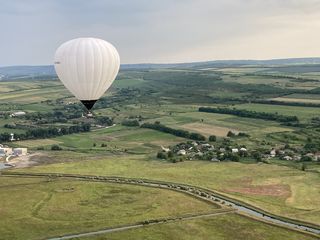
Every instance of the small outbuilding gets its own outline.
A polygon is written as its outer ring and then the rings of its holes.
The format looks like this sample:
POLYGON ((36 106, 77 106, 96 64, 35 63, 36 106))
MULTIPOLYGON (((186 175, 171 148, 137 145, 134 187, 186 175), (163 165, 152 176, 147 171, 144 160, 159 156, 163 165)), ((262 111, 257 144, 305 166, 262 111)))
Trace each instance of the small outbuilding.
POLYGON ((27 155, 27 148, 14 148, 13 151, 13 155, 18 156, 22 156, 27 155))

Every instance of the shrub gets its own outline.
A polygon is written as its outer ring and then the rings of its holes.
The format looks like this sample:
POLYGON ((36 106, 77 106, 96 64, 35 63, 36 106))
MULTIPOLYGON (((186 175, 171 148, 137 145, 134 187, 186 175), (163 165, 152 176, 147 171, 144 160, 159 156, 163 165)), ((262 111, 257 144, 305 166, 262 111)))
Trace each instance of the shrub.
POLYGON ((253 151, 252 156, 256 161, 260 162, 262 159, 261 153, 256 151, 257 152, 254 152, 253 151))
POLYGON ((54 144, 56 145, 52 145, 51 148, 51 150, 55 151, 59 151, 63 149, 58 145, 54 144))
POLYGON ((240 158, 239 156, 235 154, 231 154, 230 156, 230 160, 235 162, 239 162, 240 158))
POLYGON ((246 133, 242 132, 239 132, 238 136, 241 137, 250 137, 250 135, 246 133))

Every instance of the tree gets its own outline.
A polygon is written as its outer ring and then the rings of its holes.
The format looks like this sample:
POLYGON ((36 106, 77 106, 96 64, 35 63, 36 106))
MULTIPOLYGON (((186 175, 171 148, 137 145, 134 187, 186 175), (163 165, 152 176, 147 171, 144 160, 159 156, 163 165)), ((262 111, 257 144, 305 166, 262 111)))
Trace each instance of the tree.
POLYGON ((163 152, 158 152, 157 154, 157 158, 162 159, 167 159, 167 155, 163 152))
POLYGON ((309 156, 304 155, 304 156, 301 157, 301 161, 304 162, 308 162, 312 161, 312 158, 309 156))
POLYGON ((239 132, 238 135, 240 137, 250 137, 250 135, 248 134, 243 132, 239 132))
POLYGON ((98 116, 100 117, 96 117, 95 119, 98 124, 110 126, 113 124, 113 120, 110 118, 106 116, 98 116))
POLYGON ((230 157, 230 160, 235 162, 239 162, 240 158, 239 155, 235 154, 230 154, 229 159, 230 157))
POLYGON ((261 153, 257 151, 256 151, 252 153, 252 157, 257 161, 260 162, 262 159, 261 153))
POLYGON ((231 131, 230 130, 227 134, 227 137, 234 137, 235 135, 236 134, 231 131))
POLYGON ((216 142, 217 138, 215 135, 211 135, 210 137, 209 135, 209 141, 212 142, 216 142))
POLYGON ((204 136, 198 133, 190 133, 190 134, 189 138, 193 140, 200 141, 205 141, 206 139, 204 136))

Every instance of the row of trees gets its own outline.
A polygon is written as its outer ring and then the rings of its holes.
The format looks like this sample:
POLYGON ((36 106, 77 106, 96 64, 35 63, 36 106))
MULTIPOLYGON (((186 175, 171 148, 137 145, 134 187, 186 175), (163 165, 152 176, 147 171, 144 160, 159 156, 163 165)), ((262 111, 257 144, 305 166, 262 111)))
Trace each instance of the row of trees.
POLYGON ((311 107, 320 107, 320 104, 315 103, 299 102, 290 102, 282 101, 270 100, 260 99, 262 100, 257 99, 256 100, 246 101, 248 102, 262 104, 278 105, 291 106, 311 107))
MULTIPOLYGON (((91 129, 91 125, 87 123, 82 123, 84 124, 75 125, 68 127, 63 127, 59 128, 55 127, 43 128, 36 128, 27 130, 25 133, 19 134, 14 134, 16 140, 17 139, 23 140, 30 139, 40 139, 53 137, 70 134, 84 132, 89 132, 91 129)), ((0 141, 10 141, 11 137, 12 136, 8 133, 1 133, 0 136, 0 141)))
POLYGON ((143 128, 147 128, 163 132, 168 133, 179 137, 188 138, 197 141, 204 141, 206 140, 205 136, 202 135, 198 133, 195 133, 184 130, 178 129, 174 129, 161 124, 158 122, 154 122, 156 123, 145 123, 140 126, 143 128))
POLYGON ((254 118, 258 119, 271 120, 280 122, 284 123, 289 122, 297 122, 299 121, 297 117, 298 116, 290 116, 280 115, 276 113, 259 112, 233 108, 219 108, 199 107, 199 112, 217 113, 220 114, 229 114, 241 117, 254 118))
POLYGON ((73 119, 78 118, 82 116, 82 111, 70 111, 66 112, 64 111, 56 110, 52 112, 37 112, 29 113, 23 116, 24 119, 32 121, 38 124, 45 124, 58 122, 62 123, 66 123, 69 119, 73 119))
POLYGON ((128 120, 123 120, 121 124, 125 126, 134 127, 140 126, 139 121, 135 119, 136 120, 132 120, 126 119, 128 120))

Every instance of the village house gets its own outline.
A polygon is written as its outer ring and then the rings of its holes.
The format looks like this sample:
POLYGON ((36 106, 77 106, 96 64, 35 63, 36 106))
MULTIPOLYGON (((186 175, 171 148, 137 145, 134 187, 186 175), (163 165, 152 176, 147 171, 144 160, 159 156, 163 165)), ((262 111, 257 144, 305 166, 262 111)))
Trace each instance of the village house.
POLYGON ((12 148, 6 147, 2 147, 4 146, 0 147, 0 156, 3 156, 1 157, 6 156, 12 155, 12 148))
POLYGON ((270 152, 270 157, 275 157, 276 155, 276 150, 274 149, 273 148, 270 152))
POLYGON ((22 156, 27 155, 27 148, 14 148, 13 151, 13 155, 18 156, 22 156))
POLYGON ((239 151, 239 149, 237 148, 233 148, 232 151, 232 153, 238 153, 239 151))
POLYGON ((26 112, 20 111, 16 112, 15 112, 10 115, 10 117, 17 117, 26 115, 26 112))
POLYGON ((293 158, 289 156, 285 156, 284 158, 283 156, 283 159, 289 161, 293 160, 293 158))
POLYGON ((226 152, 226 149, 224 148, 220 148, 219 150, 221 153, 226 152))
POLYGON ((318 153, 315 153, 314 158, 315 161, 320 161, 320 152, 316 152, 318 153))
POLYGON ((177 154, 180 155, 186 155, 186 150, 182 149, 178 151, 177 154))

